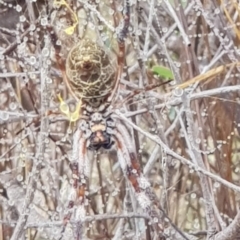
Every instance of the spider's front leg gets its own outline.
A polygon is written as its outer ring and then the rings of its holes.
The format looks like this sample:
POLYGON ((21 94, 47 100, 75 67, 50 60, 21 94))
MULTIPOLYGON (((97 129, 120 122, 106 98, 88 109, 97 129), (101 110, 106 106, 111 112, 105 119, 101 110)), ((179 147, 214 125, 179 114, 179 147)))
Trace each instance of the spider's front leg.
POLYGON ((149 216, 151 220, 151 224, 155 231, 158 235, 159 239, 165 239, 163 232, 161 213, 159 204, 156 200, 155 195, 151 188, 149 181, 144 177, 142 171, 141 173, 140 165, 137 158, 136 153, 131 140, 131 136, 128 131, 123 122, 116 125, 116 130, 114 134, 114 138, 116 143, 118 157, 122 170, 126 177, 130 182, 134 190, 138 203, 143 210, 149 216))
POLYGON ((67 86, 69 91, 70 91, 71 94, 78 102, 79 100, 74 92, 71 87, 69 83, 69 81, 66 73, 66 69, 65 62, 62 58, 61 56, 61 52, 62 48, 60 44, 58 44, 58 38, 56 33, 53 27, 54 26, 48 25, 47 28, 47 30, 49 33, 52 45, 54 48, 55 54, 55 58, 58 66, 61 71, 64 82, 67 86))

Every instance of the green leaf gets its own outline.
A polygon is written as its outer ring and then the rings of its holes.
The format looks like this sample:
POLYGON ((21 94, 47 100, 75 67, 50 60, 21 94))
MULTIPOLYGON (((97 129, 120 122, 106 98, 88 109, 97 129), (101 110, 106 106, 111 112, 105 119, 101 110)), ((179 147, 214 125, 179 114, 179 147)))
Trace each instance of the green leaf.
POLYGON ((154 74, 161 78, 168 79, 173 79, 174 77, 174 76, 171 70, 170 69, 163 66, 155 65, 157 66, 153 66, 151 70, 152 70, 153 74, 154 74))
POLYGON ((176 117, 176 112, 174 108, 172 106, 171 108, 168 115, 169 115, 169 117, 170 121, 174 121, 174 120, 176 117))
MULTIPOLYGON (((187 4, 187 1, 185 0, 180 0, 180 4, 181 4, 183 8, 186 8, 187 4)), ((174 0, 169 0, 170 4, 174 7, 175 7, 174 0)))

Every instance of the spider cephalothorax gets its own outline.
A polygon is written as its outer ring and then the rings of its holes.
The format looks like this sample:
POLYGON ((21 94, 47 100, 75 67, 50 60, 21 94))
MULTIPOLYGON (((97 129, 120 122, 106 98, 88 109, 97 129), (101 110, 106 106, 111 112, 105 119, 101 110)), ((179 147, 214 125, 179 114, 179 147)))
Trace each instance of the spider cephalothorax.
POLYGON ((116 80, 115 76, 116 68, 110 59, 104 47, 96 43, 89 39, 85 39, 80 41, 77 45, 72 48, 68 55, 66 62, 66 72, 69 82, 69 84, 76 96, 80 99, 96 99, 103 98, 110 93, 115 84, 116 80))
POLYGON ((88 139, 87 144, 87 148, 91 150, 97 150, 101 148, 101 147, 105 149, 110 149, 114 143, 111 136, 113 132, 113 130, 115 126, 114 120, 110 117, 105 117, 104 114, 98 113, 100 112, 96 112, 92 114, 91 114, 89 120, 82 120, 80 125, 80 129, 82 130, 84 134, 84 138, 88 139))

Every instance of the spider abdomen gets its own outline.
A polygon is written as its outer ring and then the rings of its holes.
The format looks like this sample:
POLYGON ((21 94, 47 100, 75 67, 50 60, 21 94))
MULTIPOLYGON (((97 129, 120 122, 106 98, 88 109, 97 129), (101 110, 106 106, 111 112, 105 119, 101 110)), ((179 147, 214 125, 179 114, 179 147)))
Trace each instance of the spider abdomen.
POLYGON ((106 52, 104 48, 96 43, 89 39, 84 39, 79 43, 72 48, 68 55, 66 62, 66 72, 71 89, 74 93, 79 99, 105 98, 110 93, 114 86, 116 81, 115 76, 115 67, 112 60, 106 52))

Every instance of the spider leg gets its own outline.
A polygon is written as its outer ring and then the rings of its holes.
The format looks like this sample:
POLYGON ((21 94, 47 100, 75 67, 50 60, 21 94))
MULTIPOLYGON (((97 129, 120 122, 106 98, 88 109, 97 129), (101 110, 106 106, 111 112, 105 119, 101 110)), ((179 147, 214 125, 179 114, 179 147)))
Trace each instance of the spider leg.
POLYGON ((161 215, 160 207, 157 201, 154 193, 151 188, 149 181, 146 179, 141 171, 139 163, 133 145, 131 141, 131 137, 126 127, 121 123, 116 125, 116 130, 113 136, 115 140, 116 144, 118 157, 120 165, 125 176, 130 182, 132 186, 137 200, 139 205, 143 210, 150 217, 151 221, 151 225, 154 229, 159 235, 160 239, 165 239, 163 232, 162 220, 161 215))
POLYGON ((125 10, 123 22, 123 25, 119 32, 118 36, 118 40, 119 44, 124 44, 125 39, 128 33, 128 29, 130 24, 130 5, 129 0, 125 0, 125 10))
POLYGON ((107 99, 108 103, 111 103, 115 95, 119 85, 123 70, 125 58, 125 39, 128 33, 128 29, 130 24, 130 5, 129 0, 125 0, 125 4, 124 9, 125 9, 123 23, 122 21, 122 26, 120 26, 120 28, 117 34, 118 46, 119 50, 118 57, 118 70, 116 76, 116 82, 111 94, 107 99))
POLYGON ((58 38, 56 33, 53 27, 54 26, 48 25, 47 28, 48 31, 50 36, 51 42, 54 48, 55 52, 55 57, 59 68, 60 68, 62 75, 64 81, 68 88, 68 89, 72 95, 77 101, 78 99, 76 95, 72 90, 71 85, 70 87, 69 82, 66 73, 66 69, 64 61, 61 56, 61 45, 56 43, 58 43, 58 38))
POLYGON ((72 176, 72 192, 69 197, 68 207, 68 211, 64 218, 63 228, 62 233, 62 238, 65 231, 67 225, 71 218, 74 222, 73 235, 74 233, 74 239, 78 240, 82 239, 83 233, 83 224, 86 214, 85 210, 86 200, 85 191, 89 174, 89 168, 87 154, 87 148, 86 146, 87 142, 86 138, 84 138, 82 130, 79 127, 74 134, 73 141, 73 149, 71 162, 72 176), (74 206, 76 206, 76 211, 72 211, 74 206))

